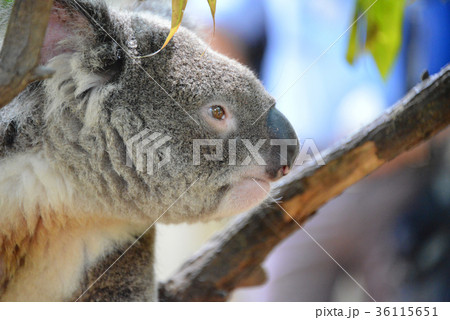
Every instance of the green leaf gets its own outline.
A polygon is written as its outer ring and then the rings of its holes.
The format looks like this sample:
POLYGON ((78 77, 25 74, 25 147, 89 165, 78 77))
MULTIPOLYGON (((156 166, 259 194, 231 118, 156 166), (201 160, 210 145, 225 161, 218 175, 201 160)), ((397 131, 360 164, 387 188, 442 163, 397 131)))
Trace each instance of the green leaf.
MULTIPOLYGON (((351 64, 353 64, 356 57, 360 52, 360 44, 359 42, 357 29, 355 24, 352 28, 351 30, 349 43, 346 57, 347 61, 351 64)), ((355 13, 353 22, 357 19, 357 15, 355 11, 355 13)))
MULTIPOLYGON (((406 0, 378 0, 356 24, 352 27, 349 44, 347 52, 347 59, 351 64, 365 50, 371 53, 383 78, 386 79, 394 63, 402 43, 402 28, 404 11, 406 4, 406 0), (365 43, 360 43, 360 39, 365 37, 365 43)), ((368 8, 373 4, 374 0, 357 0, 355 11, 355 19, 368 8)))
POLYGON ((216 5, 216 0, 207 0, 210 8, 211 14, 213 19, 214 33, 215 31, 215 21, 216 5))
MULTIPOLYGON (((165 48, 170 41, 178 30, 181 24, 183 17, 184 13, 188 0, 172 0, 172 14, 171 29, 163 45, 157 52, 147 55, 138 57, 140 58, 144 58, 152 56, 156 54, 165 48)), ((213 19, 214 27, 215 32, 215 22, 216 4, 216 0, 207 0, 210 8, 213 19)), ((1 1, 7 1, 3 0, 1 1)))
POLYGON ((187 0, 172 0, 172 14, 171 29, 169 34, 165 42, 159 51, 165 48, 167 45, 179 28, 181 24, 187 2, 187 0))

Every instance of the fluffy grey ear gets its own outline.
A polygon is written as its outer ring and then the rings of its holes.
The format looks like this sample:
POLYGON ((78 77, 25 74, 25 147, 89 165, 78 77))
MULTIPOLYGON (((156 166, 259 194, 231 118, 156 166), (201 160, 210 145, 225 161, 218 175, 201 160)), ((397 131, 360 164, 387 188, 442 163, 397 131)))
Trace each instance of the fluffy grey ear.
POLYGON ((52 10, 41 54, 41 63, 45 64, 54 57, 63 53, 81 52, 84 56, 88 67, 95 71, 99 70, 103 71, 116 64, 122 57, 121 51, 119 47, 112 39, 116 29, 104 1, 62 0, 55 0, 52 10))

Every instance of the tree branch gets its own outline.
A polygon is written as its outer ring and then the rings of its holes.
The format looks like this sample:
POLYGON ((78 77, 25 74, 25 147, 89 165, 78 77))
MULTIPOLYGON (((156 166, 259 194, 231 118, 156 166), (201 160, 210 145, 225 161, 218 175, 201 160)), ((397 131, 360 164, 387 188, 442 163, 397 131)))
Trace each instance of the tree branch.
POLYGON ((438 73, 416 86, 393 108, 354 136, 340 145, 329 150, 324 157, 326 165, 322 166, 311 164, 294 173, 289 180, 278 189, 283 201, 281 205, 275 204, 255 210, 252 214, 242 216, 230 226, 211 239, 206 245, 181 267, 171 279, 160 286, 160 301, 225 301, 233 290, 239 287, 260 284, 266 280, 260 265, 273 248, 282 240, 298 229, 297 222, 302 224, 316 212, 324 204, 385 163, 434 135, 450 123, 450 64, 438 73))
POLYGON ((43 79, 49 77, 53 72, 45 67, 38 67, 41 47, 42 47, 53 1, 51 0, 16 0, 13 6, 2 49, 0 53, 0 108, 6 105, 16 96, 25 89, 27 85, 34 81, 43 79))

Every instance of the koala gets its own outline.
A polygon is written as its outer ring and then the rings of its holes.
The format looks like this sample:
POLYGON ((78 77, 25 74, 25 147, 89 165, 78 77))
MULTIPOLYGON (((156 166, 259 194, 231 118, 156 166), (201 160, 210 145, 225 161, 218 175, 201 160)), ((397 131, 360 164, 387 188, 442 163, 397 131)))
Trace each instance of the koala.
POLYGON ((55 0, 41 53, 41 64, 56 71, 51 78, 31 84, 9 104, 0 110, 0 301, 154 301, 158 299, 153 270, 154 224, 205 221, 248 211, 266 200, 271 184, 289 172, 298 152, 297 136, 287 119, 274 107, 275 103, 253 72, 235 61, 213 51, 194 32, 182 27, 162 52, 150 55, 160 49, 170 31, 170 21, 156 12, 136 9, 115 11, 102 1, 55 0), (154 135, 169 137, 170 161, 149 175, 149 157, 161 161, 169 155, 156 151, 140 160, 137 150, 130 151, 130 142, 141 136, 153 142, 154 135), (268 141, 295 141, 284 147, 268 141), (224 142, 219 153, 219 146, 204 141, 224 142), (195 149, 201 161, 195 162, 195 149))

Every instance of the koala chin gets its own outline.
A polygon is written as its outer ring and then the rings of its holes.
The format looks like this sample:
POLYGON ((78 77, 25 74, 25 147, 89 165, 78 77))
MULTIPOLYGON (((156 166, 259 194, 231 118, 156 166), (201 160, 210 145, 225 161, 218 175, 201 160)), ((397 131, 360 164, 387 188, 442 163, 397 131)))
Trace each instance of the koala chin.
POLYGON ((289 122, 274 106, 275 102, 252 72, 240 64, 213 51, 193 32, 182 26, 163 51, 149 57, 161 47, 170 31, 170 20, 142 5, 118 12, 108 7, 103 1, 55 0, 41 54, 41 63, 56 71, 53 77, 30 85, 9 104, 0 110, 0 301, 57 301, 66 300, 99 301, 146 301, 157 300, 153 268, 154 222, 173 223, 203 221, 247 211, 266 199, 272 183, 288 173, 298 152, 297 137, 289 122))

